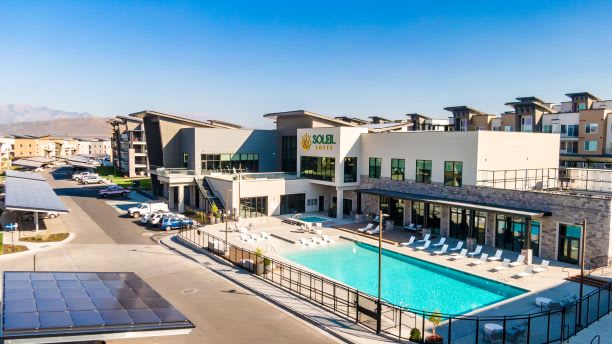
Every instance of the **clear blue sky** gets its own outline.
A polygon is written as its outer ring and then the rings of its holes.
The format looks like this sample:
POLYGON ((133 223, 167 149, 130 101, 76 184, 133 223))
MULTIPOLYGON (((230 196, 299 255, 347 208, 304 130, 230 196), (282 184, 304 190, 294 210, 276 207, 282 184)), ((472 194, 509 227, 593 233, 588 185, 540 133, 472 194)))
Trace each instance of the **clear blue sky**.
POLYGON ((603 98, 612 98, 612 26, 609 19, 612 12, 612 1, 360 1, 168 1, 131 2, 117 1, 4 1, 0 1, 0 104, 19 103, 48 106, 71 111, 86 111, 99 115, 117 115, 149 109, 207 119, 223 119, 259 128, 272 125, 261 116, 268 112, 303 109, 331 115, 382 116, 400 118, 406 113, 417 112, 446 118, 445 106, 470 105, 487 112, 498 113, 507 109, 503 104, 517 96, 534 95, 550 101, 564 101, 566 92, 589 91, 603 98))

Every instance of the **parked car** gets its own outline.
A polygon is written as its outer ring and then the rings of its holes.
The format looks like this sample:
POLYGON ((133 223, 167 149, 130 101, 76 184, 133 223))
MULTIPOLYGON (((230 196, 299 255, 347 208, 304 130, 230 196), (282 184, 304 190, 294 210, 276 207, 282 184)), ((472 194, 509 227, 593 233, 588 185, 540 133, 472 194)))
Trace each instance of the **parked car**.
POLYGON ((72 175, 72 179, 76 181, 80 180, 81 179, 86 176, 98 176, 98 174, 93 172, 80 172, 72 175))
POLYGON ((159 213, 155 213, 149 217, 148 224, 151 225, 158 225, 158 224, 162 219, 168 217, 175 216, 177 215, 169 212, 157 212, 159 213))
MULTIPOLYGON (((38 215, 39 218, 48 218, 52 219, 58 217, 60 213, 56 212, 39 212, 38 215)), ((34 219, 34 213, 32 212, 27 212, 22 215, 22 220, 31 221, 35 220, 34 219)))
POLYGON ((164 218, 159 224, 160 229, 164 230, 169 231, 173 229, 187 228, 191 228, 195 225, 192 219, 184 217, 183 218, 177 217, 167 217, 169 218, 164 218))
POLYGON ((44 171, 44 168, 43 167, 39 167, 33 170, 36 172, 40 172, 44 171))
POLYGON ((167 204, 162 202, 153 202, 149 203, 141 203, 136 207, 132 207, 128 209, 128 213, 131 217, 135 218, 144 215, 159 212, 168 212, 169 210, 167 204))
POLYGON ((78 182, 85 185, 90 184, 101 184, 105 182, 106 180, 103 178, 97 175, 90 175, 88 176, 84 176, 79 179, 78 182))
POLYGON ((127 196, 130 192, 130 190, 117 185, 111 185, 106 188, 98 192, 98 197, 106 198, 116 196, 127 196))
POLYGON ((67 164, 66 162, 62 161, 57 161, 53 163, 53 165, 58 166, 66 166, 67 164))

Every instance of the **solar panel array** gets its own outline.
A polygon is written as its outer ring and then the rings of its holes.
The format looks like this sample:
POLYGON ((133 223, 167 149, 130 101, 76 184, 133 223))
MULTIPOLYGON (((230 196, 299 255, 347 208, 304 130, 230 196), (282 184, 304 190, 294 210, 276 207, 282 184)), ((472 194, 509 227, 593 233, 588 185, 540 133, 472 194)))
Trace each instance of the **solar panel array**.
POLYGON ((8 170, 5 172, 6 176, 6 177, 15 178, 29 179, 34 180, 43 181, 45 180, 43 176, 39 174, 35 173, 18 171, 14 170, 8 170))
POLYGON ((32 168, 37 168, 42 166, 44 164, 41 162, 24 159, 19 159, 17 160, 16 160, 11 163, 12 165, 25 167, 32 168))
POLYGON ((18 174, 7 172, 6 185, 5 208, 11 210, 36 211, 53 211, 66 213, 68 210, 47 182, 43 179, 39 179, 39 175, 21 172, 18 174))
POLYGON ((14 338, 33 337, 52 334, 65 335, 111 333, 141 330, 161 330, 194 328, 193 324, 144 281, 134 273, 127 272, 4 272, 2 338, 14 338))

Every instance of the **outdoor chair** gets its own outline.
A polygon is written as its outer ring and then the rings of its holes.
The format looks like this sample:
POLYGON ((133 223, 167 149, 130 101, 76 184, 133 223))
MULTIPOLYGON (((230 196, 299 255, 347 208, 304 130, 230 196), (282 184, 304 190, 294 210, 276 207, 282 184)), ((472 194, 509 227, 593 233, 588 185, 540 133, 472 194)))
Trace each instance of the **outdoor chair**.
POLYGON ((462 249, 460 253, 453 253, 450 255, 450 259, 455 260, 457 260, 465 258, 467 253, 467 249, 462 249))
POLYGON ((381 227, 377 226, 372 230, 365 231, 367 232, 365 233, 372 235, 381 233, 380 232, 380 228, 381 227))
POLYGON ((528 265, 525 270, 526 271, 521 272, 516 275, 517 278, 527 277, 532 275, 533 271, 531 270, 533 269, 532 265, 528 265))
POLYGON ((500 271, 508 269, 510 264, 510 259, 504 259, 501 265, 498 266, 493 269, 496 271, 500 271))
POLYGON ((464 243, 463 241, 459 241, 455 247, 451 249, 449 249, 449 252, 453 252, 460 251, 462 248, 464 243))
POLYGON ((446 253, 448 250, 448 245, 444 244, 446 245, 443 245, 441 250, 439 250, 432 252, 432 255, 441 255, 446 254, 446 253))
POLYGON ((325 235, 321 238, 323 238, 323 241, 331 244, 335 243, 335 241, 327 236, 328 235, 325 235))
POLYGON ((415 236, 411 236, 408 242, 403 242, 399 244, 399 246, 406 247, 410 246, 411 245, 415 242, 415 236))
POLYGON ((431 234, 426 234, 423 239, 416 241, 416 243, 424 243, 428 241, 429 241, 429 240, 431 236, 431 234))
POLYGON ((540 265, 533 268, 533 272, 536 273, 538 273, 543 272, 548 270, 549 261, 547 260, 543 260, 540 265))
POLYGON ((488 261, 497 261, 502 260, 502 256, 503 252, 502 250, 497 250, 495 256, 491 257, 488 258, 488 261))
POLYGON ((519 255, 515 261, 509 264, 511 265, 509 266, 513 267, 523 265, 525 257, 524 255, 519 255))
POLYGON ((422 246, 415 247, 415 249, 420 251, 425 250, 427 250, 429 247, 431 243, 431 241, 426 241, 424 245, 422 246))
POLYGON ((314 243, 311 243, 313 242, 308 241, 308 239, 301 238, 299 241, 300 244, 308 246, 314 243))
POLYGON ((483 253, 480 258, 479 260, 471 262, 470 265, 480 265, 487 262, 488 254, 484 253, 483 253))
POLYGON ((434 247, 440 247, 444 245, 446 240, 446 237, 442 237, 439 241, 438 243, 434 244, 431 245, 434 247))
POLYGON ((363 232, 361 233, 368 231, 372 229, 373 225, 373 223, 369 223, 365 226, 367 227, 359 228, 356 230, 359 232, 363 232))
POLYGON ((474 251, 472 252, 467 253, 467 256, 471 257, 469 258, 474 258, 476 256, 481 254, 483 247, 482 245, 478 245, 474 251))

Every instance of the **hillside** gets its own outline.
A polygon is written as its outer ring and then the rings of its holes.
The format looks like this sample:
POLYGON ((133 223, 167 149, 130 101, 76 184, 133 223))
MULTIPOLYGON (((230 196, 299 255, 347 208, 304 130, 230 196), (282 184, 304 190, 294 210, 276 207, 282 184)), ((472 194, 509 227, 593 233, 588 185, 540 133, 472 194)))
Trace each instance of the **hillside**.
POLYGON ((22 122, 44 121, 48 121, 63 118, 84 118, 93 117, 90 113, 84 112, 72 112, 55 109, 44 106, 37 106, 22 104, 9 104, 7 105, 0 105, 0 124, 10 124, 22 122))
POLYGON ((77 137, 111 137, 111 127, 106 122, 108 118, 86 116, 78 118, 61 118, 50 120, 34 121, 4 124, 0 124, 0 135, 7 135, 11 134, 18 135, 32 135, 36 136, 47 135, 77 137))

